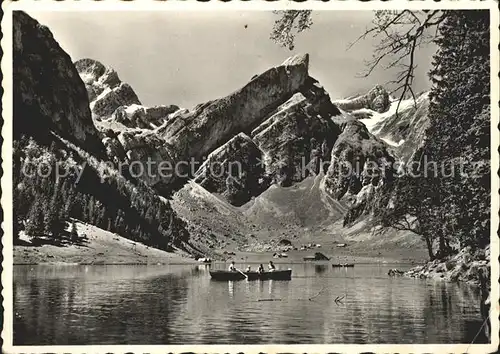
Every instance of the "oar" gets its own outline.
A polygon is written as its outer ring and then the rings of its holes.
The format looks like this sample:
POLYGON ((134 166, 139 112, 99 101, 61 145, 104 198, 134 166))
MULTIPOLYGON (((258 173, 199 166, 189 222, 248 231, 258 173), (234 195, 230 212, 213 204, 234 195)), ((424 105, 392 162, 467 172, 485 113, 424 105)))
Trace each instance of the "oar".
POLYGON ((248 279, 248 276, 240 270, 238 269, 236 269, 237 271, 241 273, 241 274, 245 276, 246 279, 248 279))

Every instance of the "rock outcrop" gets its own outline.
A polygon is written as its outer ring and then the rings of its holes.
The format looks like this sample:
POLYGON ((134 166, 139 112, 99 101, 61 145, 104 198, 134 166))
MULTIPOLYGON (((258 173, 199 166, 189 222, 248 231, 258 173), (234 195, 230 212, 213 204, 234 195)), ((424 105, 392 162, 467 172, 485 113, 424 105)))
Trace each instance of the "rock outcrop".
POLYGON ((140 101, 136 94, 130 85, 121 81, 116 71, 95 60, 86 58, 76 61, 75 65, 86 87, 94 120, 99 121, 106 120, 119 123, 126 127, 146 129, 154 129, 164 124, 169 119, 171 114, 179 110, 179 107, 175 105, 163 105, 151 107, 142 106, 140 101))
MULTIPOLYGON (((287 186, 301 181, 312 173, 319 174, 321 164, 326 168, 330 152, 335 140, 340 133, 339 127, 330 119, 341 112, 332 104, 328 95, 315 79, 309 77, 295 94, 271 112, 260 119, 261 123, 250 133, 251 138, 242 133, 210 155, 209 160, 199 171, 196 178, 207 190, 222 194, 235 205, 240 205, 263 192, 272 184, 287 186), (227 168, 223 170, 224 174, 217 179, 207 177, 207 166, 215 161, 226 164, 231 161, 237 164, 241 170, 240 176, 229 175, 227 168)), ((295 63, 300 62, 300 58, 290 59, 284 63, 295 63)))
POLYGON ((373 134, 384 141, 390 148, 393 153, 404 163, 408 163, 419 150, 425 139, 425 132, 429 124, 428 116, 429 100, 429 92, 425 92, 417 95, 415 100, 411 98, 401 100, 387 96, 387 91, 380 86, 376 86, 374 89, 363 95, 350 99, 335 101, 335 103, 347 113, 367 126, 368 130, 373 134), (382 106, 376 102, 385 102, 382 106))
POLYGON ((343 110, 348 111, 353 111, 361 109, 370 109, 376 112, 382 113, 388 110, 390 105, 390 100, 388 92, 381 86, 377 85, 365 94, 357 96, 348 99, 333 101, 337 106, 343 110))
POLYGON ((120 106, 112 113, 112 119, 125 125, 131 127, 138 127, 144 129, 154 129, 162 125, 169 119, 171 114, 178 111, 179 107, 175 105, 147 107, 135 104, 127 106, 120 106))
POLYGON ((391 182, 394 174, 394 157, 389 153, 385 144, 368 132, 366 126, 358 121, 352 120, 345 123, 342 133, 336 141, 331 153, 331 162, 325 177, 325 190, 333 197, 338 200, 342 200, 348 204, 350 208, 345 217, 344 224, 349 224, 365 213, 372 209, 375 193, 386 184, 391 182))
POLYGON ((59 45, 48 28, 42 25, 22 11, 13 11, 13 79, 14 131, 15 137, 22 134, 26 134, 37 137, 39 141, 50 142, 50 131, 80 146, 84 149, 99 157, 104 156, 104 149, 98 132, 92 122, 87 94, 85 87, 74 66, 70 57, 59 45))
POLYGON ((277 112, 252 131, 252 137, 264 154, 263 164, 266 168, 266 174, 274 182, 285 187, 305 179, 311 172, 319 173, 318 167, 329 153, 339 133, 338 127, 327 117, 320 115, 317 109, 299 92, 278 108, 277 112))
MULTIPOLYGON (((416 98, 416 100, 411 99, 402 101, 400 105, 400 109, 397 114, 395 112, 379 123, 374 128, 374 134, 378 137, 387 141, 399 142, 395 151, 400 160, 406 163, 414 159, 418 159, 421 157, 415 155, 423 146, 426 136, 426 131, 430 123, 428 115, 429 105, 429 92, 425 92, 416 98)), ((393 102, 391 105, 397 105, 397 102, 393 102)))
POLYGON ((76 61, 74 64, 85 84, 91 104, 92 117, 97 120, 109 118, 119 106, 137 105, 141 104, 137 96, 133 90, 128 84, 121 82, 115 70, 106 67, 98 61, 86 58, 76 61))
MULTIPOLYGON (((325 160, 329 161, 329 155, 336 138, 340 133, 339 127, 331 121, 331 117, 340 113, 330 100, 328 95, 315 79, 308 77, 290 98, 283 102, 271 112, 259 118, 260 124, 250 132, 251 139, 242 133, 227 144, 216 150, 216 154, 209 156, 210 165, 213 161, 228 163, 230 157, 242 170, 239 176, 230 176, 227 172, 220 177, 217 183, 214 178, 206 177, 208 162, 203 166, 197 174, 197 179, 208 191, 220 193, 225 196, 235 205, 239 205, 258 195, 272 184, 287 186, 301 181, 312 173, 319 173, 321 163, 325 160)), ((302 57, 295 57, 284 61, 286 65, 302 65, 306 60, 302 57)))
POLYGON ((345 198, 350 201, 350 208, 345 217, 344 224, 350 224, 354 222, 362 215, 386 207, 392 191, 390 177, 395 171, 387 168, 384 173, 387 177, 368 181, 363 175, 367 173, 364 169, 366 148, 364 153, 353 152, 353 146, 363 146, 372 150, 368 155, 372 161, 375 156, 374 167, 378 175, 381 163, 390 165, 397 159, 398 169, 411 162, 420 158, 421 150, 426 138, 426 130, 429 125, 428 113, 429 103, 428 92, 420 94, 415 101, 411 98, 400 101, 394 98, 390 98, 382 87, 378 86, 366 94, 351 99, 347 99, 335 102, 350 118, 346 126, 350 126, 337 141, 332 158, 336 155, 339 163, 354 158, 360 161, 351 161, 358 164, 357 170, 362 172, 356 172, 349 178, 332 178, 333 175, 342 175, 348 173, 344 166, 332 162, 330 170, 325 182, 328 191, 336 198, 345 198), (351 140, 346 149, 344 138, 351 140), (357 120, 357 125, 351 122, 357 120), (378 156, 383 156, 382 161, 378 156))
POLYGON ((256 196, 269 187, 269 181, 265 174, 265 169, 262 163, 262 152, 250 137, 242 132, 223 145, 211 153, 195 175, 195 182, 210 191, 222 194, 231 204, 239 206, 247 202, 251 197, 256 196))
POLYGON ((490 250, 490 245, 485 248, 474 251, 469 247, 462 248, 458 253, 445 259, 431 261, 423 265, 415 267, 404 273, 405 276, 417 278, 421 278, 440 279, 455 282, 462 282, 479 285, 481 272, 486 275, 489 285, 489 280, 491 275, 490 250))
POLYGON ((352 196, 358 194, 364 186, 373 185, 377 185, 383 179, 389 177, 393 167, 394 159, 389 153, 385 144, 368 132, 367 128, 361 123, 354 120, 346 123, 343 129, 342 133, 336 141, 331 154, 332 159, 326 177, 325 186, 327 191, 336 199, 340 199, 347 194, 352 196))

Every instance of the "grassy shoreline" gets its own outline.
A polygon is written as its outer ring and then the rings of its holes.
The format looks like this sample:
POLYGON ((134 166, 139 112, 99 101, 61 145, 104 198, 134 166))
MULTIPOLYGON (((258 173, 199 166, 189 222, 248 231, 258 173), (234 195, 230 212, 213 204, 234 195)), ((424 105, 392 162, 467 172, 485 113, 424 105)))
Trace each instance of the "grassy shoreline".
MULTIPOLYGON (((75 244, 67 243, 63 245, 48 244, 32 245, 27 238, 23 245, 14 245, 13 256, 13 265, 35 265, 39 264, 68 265, 148 265, 200 264, 188 254, 180 250, 173 252, 168 252, 150 247, 98 228, 89 224, 79 222, 76 224, 78 233, 81 237, 79 242, 75 244)), ((270 260, 278 264, 283 263, 304 263, 303 258, 312 255, 316 252, 320 252, 330 257, 329 263, 382 264, 421 264, 426 262, 425 250, 399 247, 373 248, 367 241, 350 247, 342 248, 331 246, 308 250, 290 251, 287 258, 273 258, 273 252, 237 252, 233 255, 223 255, 223 259, 213 259, 218 263, 234 261, 239 264, 247 264, 266 263, 270 260)))

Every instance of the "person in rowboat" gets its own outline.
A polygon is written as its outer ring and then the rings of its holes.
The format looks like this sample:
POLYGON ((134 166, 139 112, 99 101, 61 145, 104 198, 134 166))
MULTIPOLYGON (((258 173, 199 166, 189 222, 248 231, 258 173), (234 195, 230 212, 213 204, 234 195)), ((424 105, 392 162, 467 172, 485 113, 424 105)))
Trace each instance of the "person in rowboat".
POLYGON ((269 261, 269 263, 268 267, 270 272, 274 271, 276 269, 275 266, 272 261, 269 261))
POLYGON ((257 271, 259 273, 263 273, 264 272, 264 268, 262 264, 260 264, 257 271))
POLYGON ((235 262, 233 261, 232 261, 229 267, 229 271, 237 271, 235 266, 235 262))
POLYGON ((246 271, 246 272, 250 272, 251 270, 251 266, 247 266, 246 271))

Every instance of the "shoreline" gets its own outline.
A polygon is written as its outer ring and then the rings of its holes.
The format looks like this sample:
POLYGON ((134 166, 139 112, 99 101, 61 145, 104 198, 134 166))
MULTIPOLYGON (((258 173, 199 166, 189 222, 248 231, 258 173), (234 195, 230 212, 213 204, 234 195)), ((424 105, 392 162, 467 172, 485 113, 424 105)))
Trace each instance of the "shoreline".
MULTIPOLYGON (((205 263, 194 261, 178 262, 139 263, 127 262, 105 262, 87 263, 83 262, 79 263, 75 262, 40 262, 36 263, 32 262, 14 262, 12 266, 42 266, 106 266, 116 266, 120 265, 125 266, 150 266, 173 265, 206 265, 229 264, 229 261, 218 261, 209 263, 205 263)), ((402 261, 395 261, 371 262, 365 261, 367 262, 356 262, 355 265, 413 265, 417 266, 425 263, 409 263, 402 261)), ((281 262, 273 260, 273 264, 311 264, 315 265, 332 264, 332 261, 281 261, 281 262)), ((253 261, 249 262, 240 262, 243 264, 257 265, 262 262, 257 261, 253 261)))
POLYGON ((32 246, 30 252, 25 252, 27 246, 14 246, 14 266, 39 265, 68 266, 90 265, 94 266, 103 265, 153 266, 168 265, 199 265, 210 264, 214 265, 227 264, 232 261, 240 265, 254 265, 267 262, 271 260, 276 264, 318 264, 353 263, 359 265, 404 265, 421 266, 426 264, 426 260, 407 258, 403 252, 394 251, 386 254, 358 254, 354 251, 345 252, 341 255, 332 256, 329 260, 311 261, 304 261, 303 257, 310 256, 310 252, 302 251, 294 252, 286 258, 273 258, 272 252, 235 252, 236 254, 223 260, 215 259, 210 263, 199 262, 192 258, 180 254, 167 252, 155 249, 148 248, 156 253, 163 253, 162 255, 128 254, 116 254, 112 251, 87 254, 61 254, 64 250, 56 249, 52 246, 45 245, 36 247, 32 246), (55 251, 59 253, 54 255, 55 251))
MULTIPOLYGON (((76 244, 33 244, 29 238, 24 237, 22 245, 14 245, 13 250, 13 265, 159 265, 205 264, 195 260, 192 256, 181 250, 170 252, 150 247, 85 223, 77 222, 76 224, 78 233, 81 237, 76 244)), ((235 251, 224 254, 223 250, 218 251, 219 257, 212 257, 213 264, 224 263, 234 261, 238 264, 251 264, 266 263, 272 260, 275 264, 289 263, 305 263, 304 258, 312 255, 316 252, 320 252, 331 258, 327 261, 316 261, 317 264, 326 263, 385 264, 408 264, 419 265, 427 263, 425 250, 420 249, 399 247, 394 245, 383 248, 374 248, 368 243, 360 243, 344 248, 338 248, 334 244, 313 249, 289 251, 286 258, 273 258, 273 251, 263 252, 253 252, 235 251)))
MULTIPOLYGON (((402 276, 412 278, 440 280, 454 283, 458 283, 479 286, 481 274, 484 273, 489 285, 491 274, 490 249, 489 245, 484 249, 473 251, 469 246, 462 249, 456 254, 441 260, 428 261, 422 264, 414 266, 409 270, 394 274, 391 276, 402 276)), ((396 267, 394 270, 397 272, 399 271, 396 267)))

